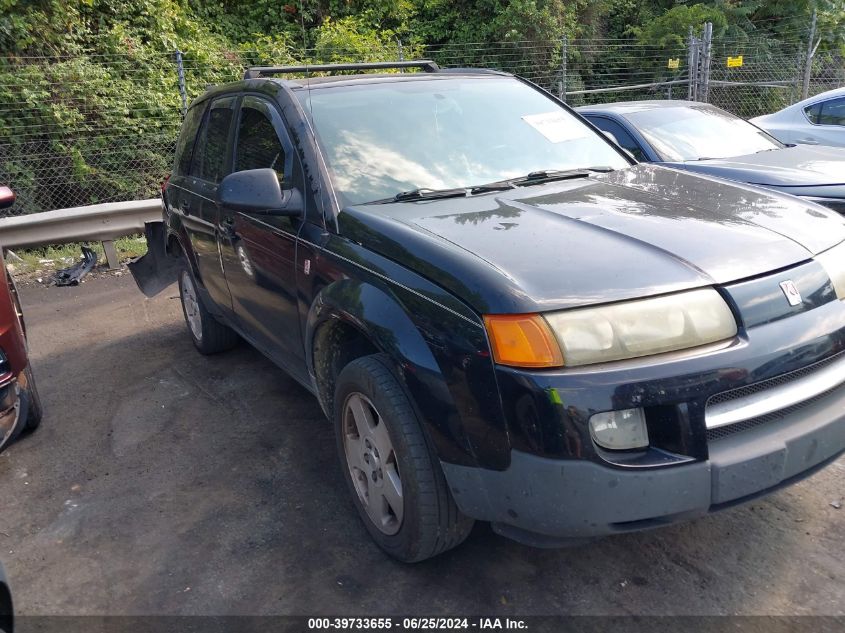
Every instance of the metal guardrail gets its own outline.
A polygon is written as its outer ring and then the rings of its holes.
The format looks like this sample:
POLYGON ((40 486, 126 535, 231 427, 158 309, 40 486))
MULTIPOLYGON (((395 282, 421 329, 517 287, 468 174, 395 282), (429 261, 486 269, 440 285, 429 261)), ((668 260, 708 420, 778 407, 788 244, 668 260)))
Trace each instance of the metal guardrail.
POLYGON ((43 212, 29 215, 4 218, 0 218, 0 247, 5 249, 82 241, 102 241, 110 268, 120 266, 113 243, 116 238, 137 233, 143 233, 145 223, 159 221, 162 217, 161 199, 107 203, 43 212))

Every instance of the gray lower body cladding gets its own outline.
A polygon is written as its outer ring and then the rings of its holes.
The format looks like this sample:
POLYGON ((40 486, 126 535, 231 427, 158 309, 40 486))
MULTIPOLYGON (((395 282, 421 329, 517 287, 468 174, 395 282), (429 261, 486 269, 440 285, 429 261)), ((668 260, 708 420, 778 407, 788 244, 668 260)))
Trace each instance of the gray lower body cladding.
POLYGON ((471 517, 492 522, 498 531, 515 539, 535 545, 553 545, 654 527, 692 518, 746 501, 799 480, 835 459, 845 451, 845 390, 840 390, 775 422, 734 434, 710 443, 708 460, 659 468, 624 469, 591 461, 551 459, 513 450, 509 469, 498 471, 442 464, 458 508, 471 517))

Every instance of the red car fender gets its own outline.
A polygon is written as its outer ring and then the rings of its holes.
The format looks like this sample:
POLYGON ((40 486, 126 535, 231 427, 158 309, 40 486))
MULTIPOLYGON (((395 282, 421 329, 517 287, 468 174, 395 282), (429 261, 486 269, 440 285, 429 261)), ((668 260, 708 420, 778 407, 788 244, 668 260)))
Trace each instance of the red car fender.
POLYGON ((3 258, 0 253, 0 266, 2 266, 2 283, 0 283, 0 348, 9 360, 12 375, 17 375, 27 367, 28 361, 25 339, 21 321, 11 294, 10 282, 3 258))

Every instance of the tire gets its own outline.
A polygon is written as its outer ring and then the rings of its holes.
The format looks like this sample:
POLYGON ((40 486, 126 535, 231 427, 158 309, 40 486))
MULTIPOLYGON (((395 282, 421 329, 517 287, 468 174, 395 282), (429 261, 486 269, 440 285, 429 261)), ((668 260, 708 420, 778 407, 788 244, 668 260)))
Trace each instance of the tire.
POLYGON ((181 304, 189 334, 197 350, 204 355, 214 354, 232 349, 238 343, 239 337, 232 329, 216 320, 206 308, 198 292, 195 280, 188 264, 183 259, 183 264, 178 281, 181 304))
POLYGON ((25 427, 25 432, 33 432, 39 427, 43 416, 43 408, 31 366, 28 366, 25 371, 25 375, 27 383, 26 389, 29 406, 25 427))
POLYGON ((390 370, 389 360, 382 354, 355 359, 342 370, 336 382, 334 402, 334 422, 337 447, 345 479, 359 514, 372 538, 390 556, 407 563, 425 560, 457 546, 467 538, 474 524, 473 520, 461 514, 453 500, 438 460, 428 443, 409 399, 401 385, 390 370))

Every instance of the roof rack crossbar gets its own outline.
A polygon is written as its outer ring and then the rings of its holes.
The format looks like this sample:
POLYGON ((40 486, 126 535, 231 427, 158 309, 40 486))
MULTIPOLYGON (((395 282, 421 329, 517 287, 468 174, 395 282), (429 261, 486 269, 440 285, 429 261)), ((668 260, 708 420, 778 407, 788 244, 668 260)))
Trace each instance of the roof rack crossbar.
POLYGON ((323 64, 288 66, 249 67, 245 72, 244 79, 252 79, 277 75, 295 73, 364 70, 419 68, 428 73, 439 72, 439 67, 433 60, 413 60, 409 61, 353 63, 323 64))

